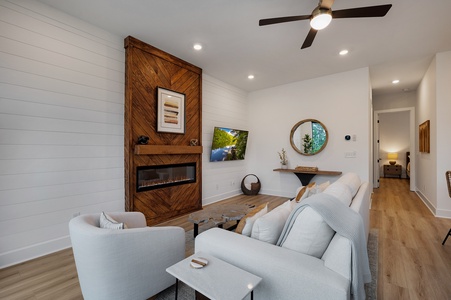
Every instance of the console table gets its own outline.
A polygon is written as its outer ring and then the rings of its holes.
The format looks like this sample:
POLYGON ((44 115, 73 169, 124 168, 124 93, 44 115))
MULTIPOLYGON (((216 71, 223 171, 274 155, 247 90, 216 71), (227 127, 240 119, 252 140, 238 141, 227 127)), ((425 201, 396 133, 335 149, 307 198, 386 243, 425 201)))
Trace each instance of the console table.
POLYGON ((332 176, 337 176, 342 174, 342 172, 338 171, 326 171, 322 170, 314 171, 304 171, 293 169, 283 169, 279 168, 277 169, 272 170, 274 171, 283 172, 294 173, 298 178, 301 182, 303 186, 304 186, 308 185, 313 177, 317 175, 332 176))
POLYGON ((386 176, 389 175, 399 176, 399 178, 401 178, 402 172, 402 166, 398 164, 396 165, 384 165, 384 177, 388 177, 386 176))

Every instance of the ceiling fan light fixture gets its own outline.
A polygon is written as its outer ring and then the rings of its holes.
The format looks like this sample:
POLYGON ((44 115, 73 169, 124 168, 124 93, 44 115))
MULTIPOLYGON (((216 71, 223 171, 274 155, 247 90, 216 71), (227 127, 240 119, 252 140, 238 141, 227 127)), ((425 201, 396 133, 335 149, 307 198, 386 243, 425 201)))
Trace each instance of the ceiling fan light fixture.
POLYGON ((316 30, 320 30, 326 28, 330 23, 332 19, 332 17, 331 10, 325 8, 317 7, 312 13, 310 24, 311 27, 316 30))

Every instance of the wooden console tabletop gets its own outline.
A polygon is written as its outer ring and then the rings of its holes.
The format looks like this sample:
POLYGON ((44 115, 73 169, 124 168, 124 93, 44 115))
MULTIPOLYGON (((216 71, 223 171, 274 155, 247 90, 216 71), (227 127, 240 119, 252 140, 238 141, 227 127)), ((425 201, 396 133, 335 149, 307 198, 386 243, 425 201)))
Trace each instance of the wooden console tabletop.
POLYGON ((342 172, 338 171, 326 171, 322 170, 314 171, 304 171, 293 169, 284 169, 278 168, 273 170, 273 171, 284 172, 293 173, 298 177, 302 184, 304 186, 308 185, 313 177, 316 175, 333 176, 337 176, 342 174, 342 172))

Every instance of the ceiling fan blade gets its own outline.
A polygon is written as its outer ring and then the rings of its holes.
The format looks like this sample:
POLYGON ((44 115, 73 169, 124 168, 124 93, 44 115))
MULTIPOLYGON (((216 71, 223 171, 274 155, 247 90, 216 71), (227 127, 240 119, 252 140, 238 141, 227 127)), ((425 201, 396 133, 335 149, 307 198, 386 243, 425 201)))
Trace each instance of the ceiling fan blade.
POLYGON ((309 15, 301 15, 299 16, 278 17, 276 18, 263 19, 259 20, 259 26, 271 25, 272 24, 282 23, 296 21, 310 19, 311 16, 309 15))
POLYGON ((307 48, 311 46, 318 31, 312 28, 310 28, 310 30, 302 46, 301 45, 301 49, 307 48))
POLYGON ((373 17, 381 17, 385 16, 392 6, 391 4, 386 4, 388 5, 373 6, 356 8, 349 9, 337 10, 332 12, 332 17, 335 18, 350 18, 373 17))
POLYGON ((324 0, 320 1, 320 2, 319 6, 323 8, 331 9, 332 6, 335 0, 324 0))

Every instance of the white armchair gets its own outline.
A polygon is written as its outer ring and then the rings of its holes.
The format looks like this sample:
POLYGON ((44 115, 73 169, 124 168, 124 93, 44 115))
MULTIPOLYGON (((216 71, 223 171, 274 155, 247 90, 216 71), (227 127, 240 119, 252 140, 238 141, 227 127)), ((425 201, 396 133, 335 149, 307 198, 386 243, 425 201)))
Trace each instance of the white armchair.
POLYGON ((121 212, 117 213, 107 213, 118 222, 125 222, 128 228, 123 230, 113 229, 103 229, 99 227, 100 213, 84 215, 73 218, 69 223, 69 227, 76 266, 83 296, 85 300, 119 299, 146 299, 151 297, 175 283, 175 279, 165 271, 167 267, 183 259, 185 255, 185 233, 182 228, 169 226, 165 227, 146 227, 146 221, 144 215, 138 212, 121 212))

